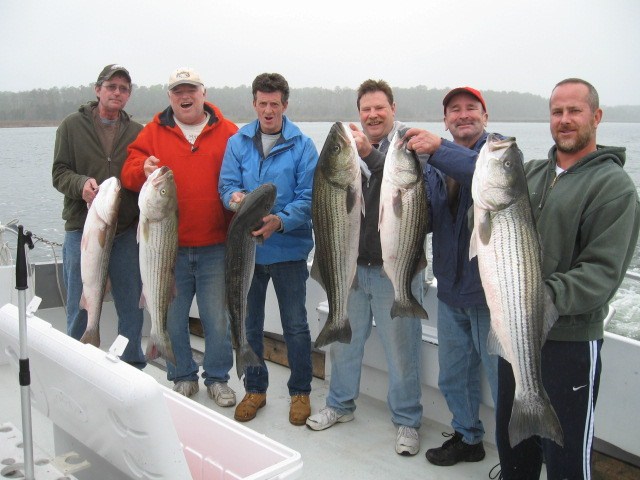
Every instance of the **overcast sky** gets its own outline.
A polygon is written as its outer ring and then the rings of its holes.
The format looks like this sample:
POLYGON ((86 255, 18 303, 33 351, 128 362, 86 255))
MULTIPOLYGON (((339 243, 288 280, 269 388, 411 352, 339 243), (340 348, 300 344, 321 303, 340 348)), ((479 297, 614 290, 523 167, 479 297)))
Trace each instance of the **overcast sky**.
POLYGON ((291 87, 356 87, 367 78, 386 79, 392 86, 442 88, 471 85, 482 90, 529 92, 547 98, 556 82, 570 76, 581 77, 596 85, 603 105, 640 104, 640 0, 540 0, 528 2, 513 0, 285 0, 98 0, 0 0, 0 62, 0 91, 20 91, 42 88, 87 85, 95 81, 104 64, 119 63, 128 68, 136 85, 166 84, 171 70, 188 65, 199 71, 208 87, 249 85, 256 75, 266 71, 283 73, 291 87))

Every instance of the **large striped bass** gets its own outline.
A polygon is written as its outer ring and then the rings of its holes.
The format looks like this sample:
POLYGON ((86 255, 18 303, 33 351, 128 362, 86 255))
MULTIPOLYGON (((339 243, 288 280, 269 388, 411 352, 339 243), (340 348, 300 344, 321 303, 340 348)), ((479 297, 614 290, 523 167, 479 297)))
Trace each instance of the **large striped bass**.
POLYGON ((405 129, 395 132, 386 155, 380 194, 379 215, 379 228, 384 270, 394 286, 394 301, 390 313, 391 318, 402 317, 428 318, 427 312, 411 292, 411 284, 416 274, 427 266, 424 246, 427 230, 427 201, 424 181, 420 164, 414 152, 408 150, 402 139, 405 129))
POLYGON ((314 177, 312 200, 312 213, 315 242, 315 250, 311 276, 322 285, 327 294, 329 310, 327 321, 315 342, 315 347, 322 347, 335 341, 351 343, 351 331, 347 310, 348 295, 356 274, 361 217, 363 206, 360 162, 353 136, 348 127, 338 121, 331 128, 319 157, 314 177))
POLYGON ((277 191, 274 184, 268 183, 260 186, 245 196, 239 206, 232 220, 228 230, 225 256, 226 296, 226 304, 230 320, 232 344, 236 351, 236 367, 238 378, 241 378, 245 368, 249 366, 261 366, 260 359, 250 346, 247 340, 245 323, 247 315, 247 299, 255 268, 256 242, 261 242, 263 238, 253 236, 252 232, 260 229, 263 224, 263 218, 269 214, 275 202, 277 191))
POLYGON ((99 323, 108 279, 108 269, 110 256, 117 225, 118 212, 120 203, 120 181, 115 177, 110 177, 102 182, 88 212, 85 222, 81 242, 81 275, 83 286, 80 307, 87 311, 87 327, 80 341, 99 347, 100 343, 99 323))
POLYGON ((509 428, 509 439, 512 447, 535 434, 563 445, 563 433, 556 414, 544 389, 541 376, 541 348, 558 314, 544 283, 541 270, 541 248, 531 209, 522 156, 513 138, 502 139, 491 134, 479 154, 472 183, 472 194, 474 202, 474 224, 470 249, 470 259, 477 254, 480 274, 491 316, 491 328, 488 340, 488 352, 500 355, 512 365, 515 382, 515 392, 509 428))
POLYGON ((176 362, 167 329, 167 314, 170 304, 175 297, 175 265, 178 247, 178 212, 177 193, 173 173, 168 167, 162 166, 151 173, 141 189, 138 202, 140 210, 138 233, 140 270, 143 287, 142 291, 141 306, 146 306, 151 318, 151 330, 146 352, 148 360, 160 356, 175 365, 176 362))

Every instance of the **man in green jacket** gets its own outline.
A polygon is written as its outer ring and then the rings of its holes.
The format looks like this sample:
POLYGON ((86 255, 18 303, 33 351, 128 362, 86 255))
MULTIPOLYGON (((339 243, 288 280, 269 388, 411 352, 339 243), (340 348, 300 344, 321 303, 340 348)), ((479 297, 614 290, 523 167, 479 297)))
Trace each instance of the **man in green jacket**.
MULTIPOLYGON (((66 289, 67 334, 79 340, 87 328, 87 311, 79 307, 83 287, 80 268, 81 262, 81 240, 89 206, 95 197, 102 182, 112 176, 120 178, 120 172, 127 155, 127 147, 137 136, 143 125, 133 121, 123 109, 131 96, 132 84, 129 72, 121 65, 109 64, 100 72, 95 87, 97 99, 81 106, 78 111, 65 118, 57 130, 56 135, 52 173, 53 186, 65 196, 62 216, 65 221, 65 236, 63 248, 63 276, 66 289)), ((121 188, 121 197, 116 235, 113 244, 108 268, 111 290, 118 316, 118 333, 130 341, 120 358, 141 369, 146 365, 141 346, 141 333, 143 321, 143 311, 139 307, 142 286, 140 277, 136 233, 139 211, 137 203, 138 194, 121 188)))
POLYGON ((496 411, 496 435, 503 479, 538 479, 544 458, 549 479, 590 479, 591 448, 594 432, 594 414, 601 370, 600 352, 604 334, 603 322, 607 314, 609 304, 623 279, 636 247, 640 222, 640 208, 636 187, 624 169, 625 148, 596 145, 596 130, 602 118, 597 91, 590 83, 574 77, 558 82, 550 97, 550 130, 555 143, 546 160, 536 160, 525 163, 531 205, 541 242, 543 277, 560 316, 550 331, 541 353, 542 380, 563 430, 563 447, 545 438, 531 437, 511 448, 508 432, 514 394, 514 379, 511 365, 500 357, 498 368, 498 399, 496 411))

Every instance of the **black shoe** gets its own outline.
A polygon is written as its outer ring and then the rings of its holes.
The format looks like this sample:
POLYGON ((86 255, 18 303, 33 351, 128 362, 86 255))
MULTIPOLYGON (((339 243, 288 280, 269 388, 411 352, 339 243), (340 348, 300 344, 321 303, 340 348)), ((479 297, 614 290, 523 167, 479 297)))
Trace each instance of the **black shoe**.
POLYGON ((430 449, 426 451, 426 458, 431 463, 440 466, 452 466, 461 461, 472 462, 477 462, 484 459, 485 453, 482 442, 474 445, 467 444, 463 440, 463 436, 457 432, 453 434, 442 434, 445 436, 452 436, 449 440, 445 441, 441 447, 430 449))

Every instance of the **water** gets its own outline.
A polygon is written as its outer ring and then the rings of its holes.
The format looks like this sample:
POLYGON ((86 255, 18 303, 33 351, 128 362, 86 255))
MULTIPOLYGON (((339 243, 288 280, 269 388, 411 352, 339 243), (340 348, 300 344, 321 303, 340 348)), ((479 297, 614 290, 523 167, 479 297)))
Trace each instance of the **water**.
MULTIPOLYGON (((22 128, 0 129, 0 223, 5 224, 13 219, 18 219, 22 225, 36 235, 56 244, 52 247, 43 241, 36 241, 34 250, 28 254, 31 261, 49 261, 55 257, 61 258, 61 246, 64 236, 64 223, 61 217, 63 196, 51 186, 51 170, 56 127, 41 127, 36 128, 22 128)), ((640 191, 640 123, 601 123, 598 130, 598 144, 627 147, 627 161, 625 168, 640 191)), ((526 159, 546 158, 548 150, 552 144, 548 123, 497 123, 490 123, 490 130, 515 137, 526 159)), ((617 311, 616 317, 608 329, 617 333, 640 340, 640 282, 624 281, 613 303, 617 311)), ((311 137, 320 152, 332 122, 302 122, 298 124, 304 132, 311 137)), ((451 138, 441 122, 411 123, 415 127, 428 129, 446 138, 451 138)), ((640 248, 637 248, 629 270, 640 274, 640 248)), ((7 233, 0 243, 7 241, 15 256, 15 236, 7 233)))

